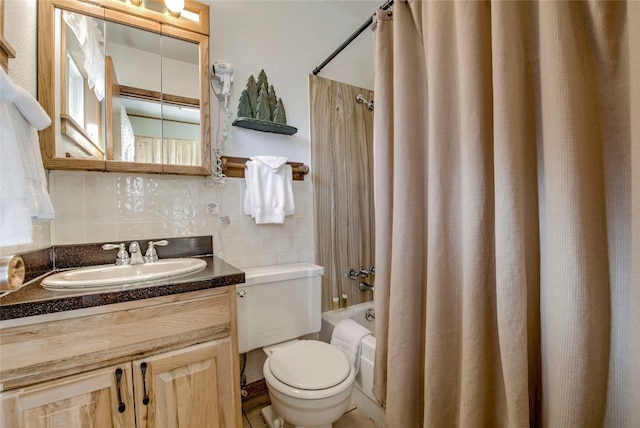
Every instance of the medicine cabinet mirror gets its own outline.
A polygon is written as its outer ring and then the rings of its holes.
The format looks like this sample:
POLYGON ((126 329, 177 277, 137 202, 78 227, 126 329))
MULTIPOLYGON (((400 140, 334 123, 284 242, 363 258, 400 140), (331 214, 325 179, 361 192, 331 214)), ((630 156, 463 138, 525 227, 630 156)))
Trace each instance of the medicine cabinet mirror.
POLYGON ((52 125, 39 133, 44 168, 54 169, 199 175, 209 175, 211 170, 210 145, 209 35, 209 6, 187 0, 182 14, 177 17, 170 14, 161 0, 103 0, 95 4, 77 0, 40 0, 38 10, 38 99, 52 119, 52 125))

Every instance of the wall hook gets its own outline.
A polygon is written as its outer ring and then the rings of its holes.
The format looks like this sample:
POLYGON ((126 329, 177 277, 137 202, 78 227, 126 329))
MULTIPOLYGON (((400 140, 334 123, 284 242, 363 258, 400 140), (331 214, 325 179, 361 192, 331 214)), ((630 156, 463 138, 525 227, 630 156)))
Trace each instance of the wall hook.
POLYGON ((362 94, 358 94, 355 99, 358 103, 361 103, 366 104, 369 111, 373 111, 374 110, 374 106, 373 101, 372 99, 369 103, 362 94))

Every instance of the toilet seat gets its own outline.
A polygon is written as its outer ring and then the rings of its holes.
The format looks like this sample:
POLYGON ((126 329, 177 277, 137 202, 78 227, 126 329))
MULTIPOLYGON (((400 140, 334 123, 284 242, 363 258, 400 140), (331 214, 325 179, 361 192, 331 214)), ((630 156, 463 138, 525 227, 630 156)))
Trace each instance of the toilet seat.
POLYGON ((326 343, 313 340, 306 340, 274 350, 269 357, 268 366, 271 373, 277 380, 290 387, 310 391, 324 390, 335 386, 346 380, 352 371, 352 367, 345 355, 338 349, 326 343))

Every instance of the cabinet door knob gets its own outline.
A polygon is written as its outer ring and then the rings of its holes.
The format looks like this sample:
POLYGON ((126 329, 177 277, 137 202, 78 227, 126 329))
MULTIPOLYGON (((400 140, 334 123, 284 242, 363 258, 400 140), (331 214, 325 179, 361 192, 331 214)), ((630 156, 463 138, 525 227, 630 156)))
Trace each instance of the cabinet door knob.
POLYGON ((116 382, 117 386, 118 406, 118 410, 121 414, 122 413, 126 410, 126 406, 122 400, 121 391, 121 381, 123 373, 123 371, 121 368, 117 368, 115 372, 116 382))
POLYGON ((142 374, 143 388, 143 404, 146 405, 150 402, 149 397, 147 390, 146 383, 146 379, 147 363, 143 361, 140 366, 142 374))

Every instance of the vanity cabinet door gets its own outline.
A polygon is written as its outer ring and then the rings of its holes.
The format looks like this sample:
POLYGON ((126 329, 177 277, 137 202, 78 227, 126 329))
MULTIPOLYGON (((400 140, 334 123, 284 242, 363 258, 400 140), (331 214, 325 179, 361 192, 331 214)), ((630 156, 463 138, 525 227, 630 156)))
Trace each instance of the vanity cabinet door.
POLYGON ((71 428, 103 428, 135 428, 131 364, 123 364, 50 381, 0 394, 0 426, 22 428, 60 427, 71 428))
POLYGON ((241 421, 236 421, 235 410, 235 379, 233 373, 233 358, 231 337, 208 342, 186 348, 133 361, 136 403, 137 427, 156 427, 177 428, 196 427, 200 428, 237 427, 241 421))

